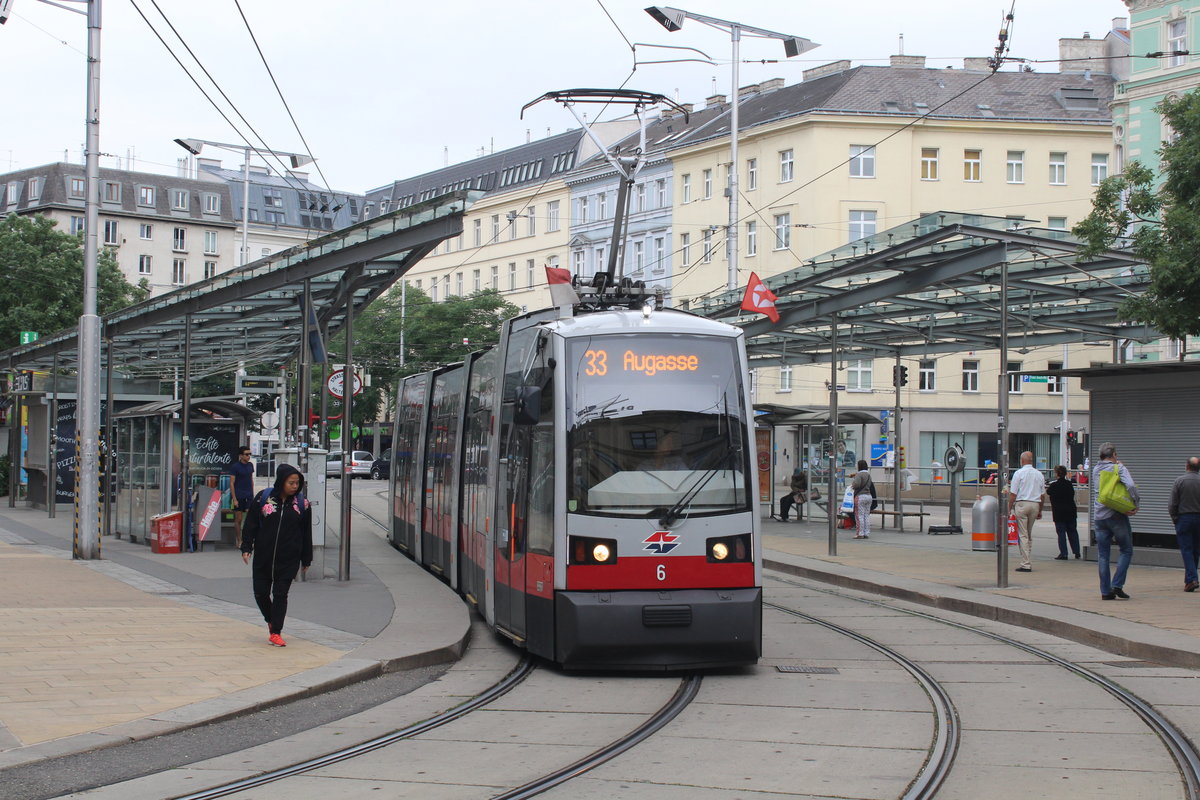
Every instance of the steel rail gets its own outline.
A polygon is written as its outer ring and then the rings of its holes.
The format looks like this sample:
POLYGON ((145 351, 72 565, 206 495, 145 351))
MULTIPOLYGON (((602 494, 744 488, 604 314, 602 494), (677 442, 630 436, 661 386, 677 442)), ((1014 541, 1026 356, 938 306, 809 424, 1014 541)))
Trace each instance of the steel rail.
POLYGON ((920 771, 901 796, 902 800, 926 800, 934 796, 952 767, 959 746, 960 728, 957 712, 949 695, 939 682, 914 661, 887 646, 845 627, 775 603, 764 601, 763 606, 815 623, 854 640, 881 653, 898 664, 912 675, 930 698, 935 717, 934 738, 920 771))
POLYGON ((1013 647, 1055 664, 1099 686, 1132 710, 1157 734, 1176 763, 1185 789, 1185 800, 1200 800, 1200 753, 1186 736, 1147 702, 1109 678, 1054 654, 1012 638, 967 624, 945 619, 929 613, 891 605, 878 601, 859 598, 829 589, 804 584, 772 575, 779 582, 842 598, 891 610, 934 621, 988 638, 1013 647))
POLYGON ((498 699, 526 679, 537 668, 534 662, 527 654, 501 681, 462 704, 421 722, 321 756, 278 769, 190 794, 173 796, 173 800, 206 800, 223 797, 347 760, 429 731, 460 718, 473 711, 498 699))
POLYGON ((603 764, 647 739, 675 718, 695 699, 702 681, 700 675, 690 675, 681 680, 680 686, 669 701, 636 729, 573 763, 554 772, 523 785, 494 796, 491 800, 522 800, 530 798, 572 779, 603 764))

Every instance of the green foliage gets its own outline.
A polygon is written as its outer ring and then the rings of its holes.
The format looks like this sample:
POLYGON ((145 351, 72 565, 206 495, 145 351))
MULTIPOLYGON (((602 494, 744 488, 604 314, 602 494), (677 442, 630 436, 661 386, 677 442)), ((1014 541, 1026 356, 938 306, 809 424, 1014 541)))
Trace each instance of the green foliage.
MULTIPOLYGON (((404 352, 401 359, 401 291, 396 287, 376 301, 354 321, 354 362, 365 366, 372 373, 372 385, 354 399, 353 422, 361 425, 382 418, 389 418, 394 410, 394 393, 400 378, 463 359, 465 354, 497 343, 502 321, 518 314, 519 309, 503 299, 499 292, 489 289, 464 297, 452 296, 441 302, 432 302, 423 291, 410 286, 406 291, 403 316, 404 352)), ((344 336, 326 343, 332 361, 344 361, 344 336)), ((340 403, 330 403, 330 414, 340 413, 340 403)))
POLYGON ((1093 211, 1071 231, 1087 245, 1079 257, 1086 260, 1127 241, 1133 253, 1149 263, 1150 283, 1144 294, 1123 301, 1120 311, 1122 319, 1149 324, 1171 338, 1200 335, 1200 224, 1200 91, 1193 91, 1176 100, 1163 101, 1157 108, 1176 135, 1159 150, 1165 170, 1161 187, 1155 187, 1156 175, 1138 161, 1129 162, 1123 174, 1103 180, 1093 200, 1093 211))
MULTIPOLYGON (((0 350, 19 345, 19 332, 23 330, 37 331, 43 336, 76 326, 83 307, 83 250, 82 235, 71 235, 57 229, 55 223, 42 215, 24 216, 10 214, 0 221, 0 350)), ((112 253, 102 249, 98 259, 97 308, 102 315, 146 298, 146 288, 129 284, 121 272, 112 253)))

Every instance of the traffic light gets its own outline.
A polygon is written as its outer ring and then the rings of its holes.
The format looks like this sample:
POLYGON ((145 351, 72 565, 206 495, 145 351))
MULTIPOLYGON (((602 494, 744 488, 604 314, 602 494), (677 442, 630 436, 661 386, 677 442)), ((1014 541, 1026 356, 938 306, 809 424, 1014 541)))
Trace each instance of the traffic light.
POLYGON ((1077 442, 1077 433, 1072 430, 1068 430, 1066 436, 1066 442, 1069 447, 1074 446, 1077 442))
POLYGON ((907 376, 908 372, 908 367, 904 365, 897 365, 893 367, 893 386, 902 387, 907 385, 908 380, 907 376))

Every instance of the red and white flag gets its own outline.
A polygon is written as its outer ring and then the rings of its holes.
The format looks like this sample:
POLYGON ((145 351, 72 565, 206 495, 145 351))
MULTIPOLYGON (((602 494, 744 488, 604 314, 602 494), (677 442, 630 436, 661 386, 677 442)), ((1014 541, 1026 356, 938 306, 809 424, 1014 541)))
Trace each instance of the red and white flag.
POLYGON ((769 290, 756 274, 752 272, 747 287, 741 306, 743 310, 764 314, 770 318, 773 323, 778 323, 780 319, 775 303, 777 296, 769 290))
POLYGON ((579 302, 579 298, 572 285, 570 272, 566 269, 544 266, 550 291, 552 305, 557 306, 573 305, 579 302))

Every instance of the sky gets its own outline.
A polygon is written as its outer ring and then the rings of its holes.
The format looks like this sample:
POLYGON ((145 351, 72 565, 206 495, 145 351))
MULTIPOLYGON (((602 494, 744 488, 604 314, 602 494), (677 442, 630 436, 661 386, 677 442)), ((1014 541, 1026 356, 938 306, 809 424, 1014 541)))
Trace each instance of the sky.
MULTIPOLYGON (((245 141, 214 109, 137 12, 139 8, 246 137, 261 146, 172 34, 172 25, 270 150, 313 153, 320 167, 310 178, 333 189, 360 193, 388 183, 577 127, 569 111, 547 100, 521 115, 521 107, 550 91, 583 87, 640 89, 702 106, 707 95, 731 93, 730 34, 690 21, 671 34, 654 21, 635 0, 450 0, 441 4, 403 0, 238 0, 182 0, 109 0, 103 3, 100 109, 101 166, 127 166, 170 175, 185 152, 172 140, 180 137, 238 143, 245 141), (703 55, 644 44, 697 48, 714 62, 648 63, 703 55), (283 105, 240 13, 244 14, 286 101, 283 105)), ((992 56, 1005 13, 1013 9, 1009 56, 1049 61, 1032 65, 1039 71, 1055 72, 1059 37, 1104 36, 1127 9, 1121 0, 860 0, 845 6, 807 0, 680 0, 688 11, 814 40, 822 46, 793 59, 784 59, 782 42, 743 37, 740 85, 777 77, 796 84, 803 70, 845 58, 857 64, 882 64, 899 51, 927 57, 927 66, 961 68, 963 58, 992 56)), ((12 17, 0 29, 0 173, 65 159, 81 164, 85 129, 86 20, 83 16, 33 0, 13 0, 12 17)), ((207 148, 202 155, 240 167, 242 154, 207 148)))

